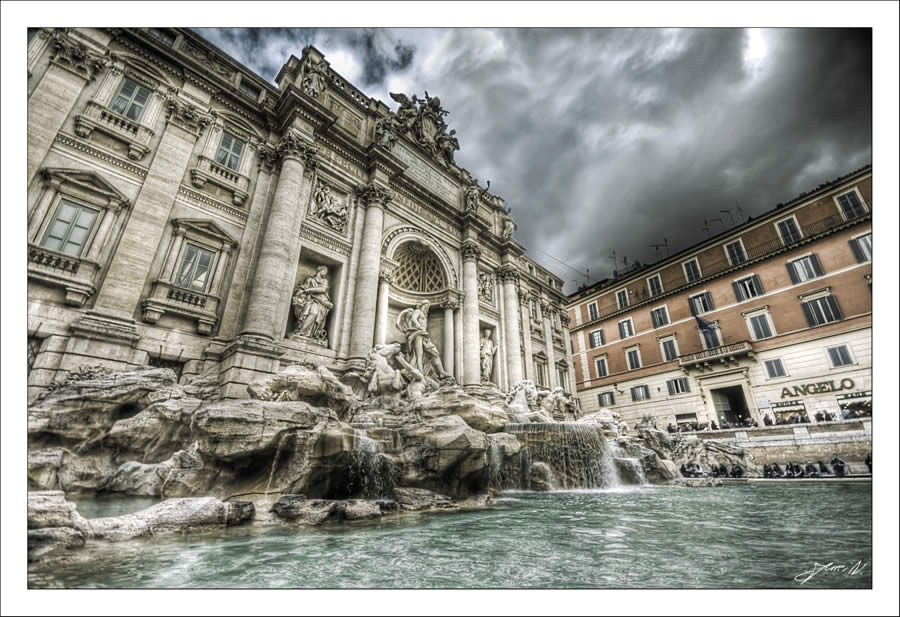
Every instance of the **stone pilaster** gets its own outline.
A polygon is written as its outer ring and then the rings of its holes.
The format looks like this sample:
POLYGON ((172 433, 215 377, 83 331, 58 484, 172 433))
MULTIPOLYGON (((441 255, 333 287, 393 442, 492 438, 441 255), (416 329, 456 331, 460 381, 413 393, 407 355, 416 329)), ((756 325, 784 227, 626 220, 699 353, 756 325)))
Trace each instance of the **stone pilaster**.
POLYGON ((524 347, 524 356, 523 378, 534 380, 533 348, 532 343, 531 332, 530 313, 529 309, 530 295, 527 290, 519 289, 518 296, 522 328, 522 335, 524 347))
POLYGON ((259 256, 241 336, 258 337, 271 343, 280 340, 283 334, 284 323, 274 323, 274 318, 282 304, 291 302, 292 284, 285 289, 284 281, 291 268, 297 266, 287 261, 300 236, 299 229, 302 219, 300 196, 305 166, 311 163, 315 154, 314 146, 297 133, 288 130, 275 149, 281 161, 281 169, 259 256))
POLYGON ((354 360, 362 360, 373 346, 375 323, 372 317, 375 312, 379 280, 381 242, 383 229, 384 209, 393 198, 393 194, 389 189, 373 183, 358 188, 359 203, 366 208, 362 240, 360 250, 360 259, 357 273, 351 325, 351 339, 349 357, 354 360))
POLYGON ((168 100, 169 116, 159 147, 132 209, 131 215, 122 235, 95 305, 96 310, 130 320, 140 301, 146 275, 150 270, 155 248, 159 245, 171 212, 179 184, 171 179, 182 178, 199 134, 212 120, 209 113, 173 95, 168 100))
POLYGON ((552 311, 557 310, 551 307, 547 301, 541 301, 541 314, 543 321, 545 342, 548 361, 549 382, 551 389, 560 385, 558 380, 555 349, 553 344, 552 327, 552 311))
POLYGON ((28 101, 27 181, 29 185, 42 163, 65 120, 69 115, 83 89, 108 62, 108 56, 100 55, 64 32, 56 31, 49 35, 50 65, 28 101))
POLYGON ((389 289, 392 282, 392 273, 383 270, 379 275, 379 279, 378 296, 375 317, 376 321, 375 336, 375 344, 386 344, 388 313, 389 289))
POLYGON ((577 392, 576 383, 576 378, 573 355, 570 350, 574 347, 571 342, 571 335, 569 329, 570 319, 566 310, 561 308, 560 313, 560 321, 562 329, 564 345, 566 350, 569 378, 569 391, 573 394, 577 392))
POLYGON ((503 290, 504 320, 504 332, 506 341, 506 363, 508 382, 510 388, 523 379, 522 361, 521 356, 518 290, 517 286, 519 275, 514 267, 508 265, 501 268, 498 272, 503 290))
POLYGON ((463 373, 464 385, 480 385, 481 381, 480 372, 480 356, 479 341, 480 313, 478 296, 477 263, 482 251, 475 241, 468 241, 461 246, 463 261, 463 289, 465 295, 463 309, 463 373))
POLYGON ((455 343, 455 332, 454 325, 455 317, 454 313, 458 307, 457 300, 448 300, 441 305, 444 310, 443 339, 443 363, 445 370, 456 378, 454 349, 455 343))

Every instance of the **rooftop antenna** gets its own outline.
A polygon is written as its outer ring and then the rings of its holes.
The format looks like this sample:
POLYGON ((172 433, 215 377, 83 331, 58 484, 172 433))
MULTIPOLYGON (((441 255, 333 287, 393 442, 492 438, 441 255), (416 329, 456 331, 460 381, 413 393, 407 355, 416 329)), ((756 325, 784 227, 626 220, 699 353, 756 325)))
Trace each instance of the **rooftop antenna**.
POLYGON ((708 237, 711 235, 711 231, 709 225, 708 220, 704 219, 704 227, 700 229, 706 232, 708 237))
POLYGON ((652 244, 647 246, 654 248, 655 248, 655 252, 657 260, 660 256, 660 248, 667 246, 665 245, 667 244, 663 244, 659 243, 661 244, 652 244))
POLYGON ((745 217, 740 207, 738 202, 736 200, 736 208, 740 218, 743 223, 745 221, 745 217))
POLYGON ((709 219, 713 222, 719 221, 722 226, 724 232, 726 229, 724 222, 722 218, 716 218, 714 219, 709 219))
POLYGON ((734 224, 734 219, 730 210, 731 209, 723 209, 725 210, 720 210, 720 212, 728 214, 731 221, 731 225, 733 228, 734 224))

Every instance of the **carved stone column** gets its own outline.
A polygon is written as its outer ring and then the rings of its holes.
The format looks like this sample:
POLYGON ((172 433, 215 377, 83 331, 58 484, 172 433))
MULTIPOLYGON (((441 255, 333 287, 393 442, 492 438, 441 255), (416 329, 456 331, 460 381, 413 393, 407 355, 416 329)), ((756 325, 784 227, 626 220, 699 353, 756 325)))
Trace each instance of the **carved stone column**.
POLYGON ((520 338, 519 305, 517 285, 519 274, 513 266, 506 265, 500 268, 498 274, 501 280, 503 289, 504 317, 504 330, 506 342, 506 359, 507 375, 510 388, 523 379, 520 338))
POLYGON ((573 395, 577 393, 576 382, 576 378, 573 358, 571 351, 571 335, 569 329, 570 320, 566 309, 560 309, 560 321, 562 328, 563 337, 568 367, 569 379, 569 390, 573 395))
POLYGON ((534 380, 533 367, 533 350, 531 334, 530 311, 529 312, 530 295, 527 290, 519 289, 518 296, 520 305, 520 309, 522 332, 524 347, 524 355, 523 378, 534 380))
POLYGON ((358 270, 351 323, 350 359, 363 359, 373 345, 375 322, 372 317, 375 312, 379 280, 380 254, 384 215, 384 209, 393 197, 393 193, 388 189, 375 183, 358 188, 359 203, 366 209, 358 270))
POLYGON ((375 318, 376 322, 375 333, 375 344, 382 344, 386 343, 388 312, 389 288, 392 281, 392 273, 383 270, 379 275, 379 280, 378 297, 375 318))
POLYGON ((83 89, 108 62, 108 57, 100 55, 66 33, 58 31, 49 34, 45 31, 37 36, 49 36, 50 65, 28 100, 27 173, 26 183, 30 184, 62 126, 79 97, 83 89))
POLYGON ((281 338, 284 323, 274 323, 274 318, 281 304, 289 301, 292 285, 284 289, 285 276, 295 264, 288 263, 288 258, 299 238, 299 226, 302 219, 300 196, 305 167, 314 161, 315 147, 299 134, 289 130, 282 138, 276 150, 281 160, 281 169, 257 264, 242 334, 261 337, 273 342, 281 338))
POLYGON ((454 320, 455 319, 454 312, 459 305, 456 301, 451 299, 441 304, 444 309, 443 364, 446 371, 455 377, 455 366, 454 347, 455 343, 454 320))
POLYGON ((544 334, 548 359, 549 382, 551 389, 560 385, 557 373, 555 349, 553 344, 552 327, 552 312, 556 310, 550 306, 549 302, 541 301, 541 315, 543 320, 544 330, 544 334))
POLYGON ((167 99, 168 113, 167 124, 155 156, 132 209, 131 215, 122 235, 96 302, 96 310, 130 319, 139 303, 156 249, 159 245, 172 209, 179 184, 171 179, 182 177, 198 137, 212 119, 210 114, 173 94, 167 99))
POLYGON ((480 323, 480 315, 478 295, 477 262, 481 254, 481 248, 473 241, 468 241, 461 246, 463 261, 463 289, 465 294, 463 309, 463 350, 464 362, 463 371, 464 385, 481 385, 480 367, 479 329, 480 323))

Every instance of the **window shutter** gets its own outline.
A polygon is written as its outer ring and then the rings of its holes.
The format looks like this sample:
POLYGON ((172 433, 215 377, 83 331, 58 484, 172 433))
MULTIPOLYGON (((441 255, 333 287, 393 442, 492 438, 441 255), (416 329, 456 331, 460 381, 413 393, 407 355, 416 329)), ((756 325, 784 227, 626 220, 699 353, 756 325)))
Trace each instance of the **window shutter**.
POLYGON ((849 241, 850 246, 857 261, 859 263, 866 261, 866 259, 860 247, 857 239, 853 239, 849 241))
POLYGON ((737 282, 733 282, 732 284, 737 301, 740 302, 745 299, 741 285, 737 282))
POLYGON ((710 292, 705 292, 704 294, 709 310, 713 310, 715 307, 710 292))
POLYGON ((794 263, 790 262, 786 264, 786 266, 789 273, 792 284, 796 284, 800 282, 800 280, 796 272, 796 268, 794 263))
POLYGON ((810 260, 812 264, 814 272, 815 272, 816 276, 821 276, 824 274, 824 270, 819 259, 816 254, 810 255, 810 260))
POLYGON ((618 324, 620 339, 624 339, 626 338, 624 326, 624 322, 621 322, 618 324))
POLYGON ((671 395, 675 394, 673 381, 666 381, 669 395, 671 395))
POLYGON ((817 325, 814 315, 810 306, 808 302, 802 302, 801 305, 809 326, 813 327, 817 325))
POLYGON ((841 365, 841 361, 839 351, 837 348, 828 349, 828 351, 833 368, 841 365))
POLYGON ((756 288, 756 289, 760 295, 765 293, 763 286, 762 287, 761 281, 758 275, 753 275, 754 284, 756 288))
POLYGON ((602 330, 599 331, 599 336, 600 344, 603 345, 605 344, 605 339, 604 334, 602 330))
POLYGON ((689 380, 686 378, 681 378, 683 383, 683 388, 684 392, 689 392, 691 391, 689 383, 689 380))
POLYGON ((838 319, 843 319, 843 315, 837 300, 835 296, 831 295, 826 297, 826 301, 834 314, 836 315, 838 319))

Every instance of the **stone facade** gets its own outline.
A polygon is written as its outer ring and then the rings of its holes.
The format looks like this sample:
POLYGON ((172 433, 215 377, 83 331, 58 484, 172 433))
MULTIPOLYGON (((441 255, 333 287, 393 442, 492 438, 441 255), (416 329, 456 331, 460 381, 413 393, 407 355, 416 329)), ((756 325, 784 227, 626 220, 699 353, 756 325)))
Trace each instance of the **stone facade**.
POLYGON ((460 144, 437 97, 392 94, 397 109, 363 94, 330 68, 327 58, 311 46, 286 61, 273 86, 185 28, 37 30, 28 42, 28 320, 29 398, 84 364, 123 369, 150 364, 175 368, 182 380, 194 374, 216 374, 227 397, 245 398, 247 384, 297 361, 321 363, 338 374, 361 370, 372 345, 403 339, 395 324, 401 312, 426 300, 433 306, 426 325, 447 372, 463 385, 481 386, 480 338, 487 329, 497 350, 487 381, 504 390, 526 377, 548 387, 574 387, 561 279, 529 260, 512 236, 514 226, 503 202, 453 161, 460 144))
POLYGON ((635 267, 571 295, 567 311, 573 323, 571 341, 579 396, 585 413, 606 405, 630 424, 651 416, 660 428, 681 422, 732 422, 738 414, 755 419, 762 428, 766 414, 774 420, 806 412, 813 425, 819 411, 838 417, 851 406, 871 405, 872 330, 871 263, 872 213, 872 170, 867 167, 823 185, 742 224, 651 265, 635 267))

